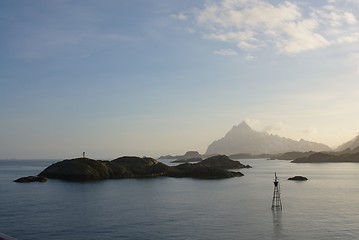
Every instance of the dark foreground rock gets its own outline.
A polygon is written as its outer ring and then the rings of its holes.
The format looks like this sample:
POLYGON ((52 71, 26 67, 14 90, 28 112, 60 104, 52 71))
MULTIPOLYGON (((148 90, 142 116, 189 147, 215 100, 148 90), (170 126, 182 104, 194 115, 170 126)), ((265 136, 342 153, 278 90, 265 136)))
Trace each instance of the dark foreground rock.
MULTIPOLYGON (((204 164, 201 163, 193 164, 186 163, 173 167, 168 166, 152 158, 126 157, 121 157, 111 161, 104 161, 82 158, 67 160, 55 163, 48 167, 39 174, 39 176, 49 178, 73 181, 91 181, 109 179, 136 178, 145 178, 165 176, 170 177, 185 177, 207 179, 216 179, 243 176, 243 174, 239 172, 231 172, 221 168, 220 165, 216 165, 214 161, 210 160, 204 164)), ((245 166, 236 161, 232 162, 237 162, 235 167, 229 167, 226 165, 225 169, 234 168, 241 168, 245 166)))
POLYGON ((219 156, 214 156, 206 159, 198 163, 198 164, 204 166, 208 166, 223 169, 236 169, 247 168, 251 168, 251 166, 242 164, 238 161, 231 160, 228 156, 224 155, 217 155, 219 156))
POLYGON ((297 181, 306 181, 309 179, 303 176, 293 176, 295 177, 288 178, 288 180, 297 181))
POLYGON ((46 182, 47 180, 47 178, 39 176, 29 176, 27 177, 22 177, 18 179, 14 180, 14 182, 22 183, 37 182, 46 182))
POLYGON ((77 181, 86 181, 110 179, 133 178, 141 178, 162 176, 167 172, 170 167, 151 158, 127 157, 123 157, 110 161, 104 161, 85 158, 81 158, 66 160, 53 164, 40 173, 39 176, 43 176, 48 178, 77 181))
POLYGON ((172 168, 171 171, 168 172, 167 176, 171 177, 182 178, 187 177, 191 178, 206 179, 219 179, 244 176, 243 175, 243 174, 239 172, 233 172, 218 168, 208 166, 204 166, 199 164, 195 164, 185 163, 172 168))

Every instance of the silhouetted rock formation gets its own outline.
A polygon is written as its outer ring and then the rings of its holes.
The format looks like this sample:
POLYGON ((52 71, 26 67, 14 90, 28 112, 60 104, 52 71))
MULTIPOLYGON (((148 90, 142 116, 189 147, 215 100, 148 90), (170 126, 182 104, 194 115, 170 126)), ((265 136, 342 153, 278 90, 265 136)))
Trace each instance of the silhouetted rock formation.
POLYGON ((282 154, 273 156, 271 159, 286 160, 294 160, 294 159, 307 157, 315 153, 316 152, 311 151, 307 152, 300 152, 292 151, 294 152, 289 152, 282 154))
POLYGON ((202 158, 202 157, 201 153, 200 155, 198 151, 188 151, 181 157, 184 159, 189 159, 198 158, 202 158))
POLYGON ((291 162, 296 163, 320 163, 339 162, 359 162, 359 153, 337 155, 336 153, 316 153, 307 157, 301 158, 296 159, 291 162))
MULTIPOLYGON (((74 181, 88 181, 110 179, 133 178, 144 178, 164 176, 171 177, 185 177, 211 179, 216 179, 242 176, 241 172, 231 172, 214 166, 221 166, 213 160, 209 161, 204 164, 183 164, 173 167, 168 166, 151 158, 127 157, 121 157, 111 161, 103 161, 84 158, 79 158, 70 160, 66 160, 52 164, 40 173, 39 176, 50 178, 74 181)), ((229 169, 229 162, 223 162, 224 166, 229 169)), ((244 166, 238 162, 235 168, 241 168, 240 165, 244 166)), ((219 161, 223 160, 222 156, 219 161)))
POLYGON ((18 179, 14 180, 14 182, 22 183, 37 182, 45 182, 48 180, 44 177, 38 176, 29 176, 27 177, 22 177, 18 179))
POLYGON ((199 163, 193 164, 187 163, 179 165, 170 169, 166 175, 166 176, 173 177, 187 177, 205 179, 218 179, 225 178, 238 177, 243 176, 243 174, 239 172, 235 172, 227 171, 227 170, 212 166, 210 164, 206 165, 202 165, 201 162, 199 163))
POLYGON ((243 175, 243 174, 239 172, 233 172, 218 168, 196 164, 185 163, 177 166, 171 169, 167 176, 172 177, 181 178, 186 177, 204 179, 219 179, 244 176, 243 175))
POLYGON ((180 157, 178 156, 166 155, 162 155, 164 156, 161 156, 158 158, 159 160, 164 159, 177 159, 180 157))
POLYGON ((203 156, 197 151, 187 151, 184 155, 170 156, 172 155, 161 156, 157 159, 170 159, 183 160, 182 162, 187 162, 184 160, 194 159, 203 159, 203 156))
POLYGON ((311 142, 303 140, 297 141, 287 138, 280 137, 276 135, 260 132, 255 131, 250 128, 247 123, 243 122, 237 126, 234 126, 223 138, 213 142, 209 145, 207 149, 206 154, 223 154, 230 155, 239 153, 258 154, 276 154, 293 151, 298 151, 303 152, 310 151, 314 151, 318 152, 323 151, 330 151, 331 149, 327 146, 323 144, 311 142))
POLYGON ((307 157, 299 158, 298 158, 292 161, 294 163, 312 163, 329 162, 338 162, 340 161, 340 157, 327 153, 315 153, 307 157))
POLYGON ((239 153, 237 154, 233 154, 228 156, 232 159, 262 159, 274 157, 273 156, 272 154, 253 154, 243 153, 239 153))
POLYGON ((40 173, 39 176, 43 176, 50 178, 68 180, 85 181, 109 179, 130 178, 140 178, 162 176, 170 167, 151 158, 127 157, 123 157, 110 161, 103 161, 84 158, 79 158, 70 160, 66 160, 53 164, 40 173))
POLYGON ((198 163, 200 165, 205 166, 209 166, 217 168, 226 169, 235 169, 246 168, 250 168, 250 166, 248 165, 244 165, 238 161, 231 160, 228 156, 224 155, 217 155, 219 156, 214 156, 206 159, 198 163))
POLYGON ((202 158, 191 158, 189 159, 178 159, 171 162, 172 163, 196 163, 202 161, 202 158))
POLYGON ((295 177, 288 178, 288 180, 297 181, 306 181, 309 179, 303 176, 293 176, 295 177))

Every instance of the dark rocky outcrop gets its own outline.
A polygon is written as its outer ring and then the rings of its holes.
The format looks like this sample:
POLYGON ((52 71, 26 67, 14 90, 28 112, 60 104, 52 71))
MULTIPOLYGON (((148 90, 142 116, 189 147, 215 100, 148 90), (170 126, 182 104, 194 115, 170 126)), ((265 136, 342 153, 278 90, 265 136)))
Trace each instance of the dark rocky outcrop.
POLYGON ((238 161, 231 160, 228 156, 224 155, 217 155, 219 156, 214 156, 206 159, 198 163, 198 164, 204 166, 208 166, 223 169, 235 169, 246 168, 250 168, 250 166, 249 165, 245 165, 241 163, 238 161))
POLYGON ((173 156, 169 155, 163 156, 161 156, 157 159, 175 159, 179 161, 186 162, 186 160, 195 159, 200 159, 202 160, 204 156, 203 156, 197 151, 188 151, 183 155, 179 155, 173 156))
POLYGON ((291 162, 295 163, 312 163, 329 162, 339 162, 341 157, 327 153, 315 153, 307 157, 299 158, 296 159, 291 162))
POLYGON ((355 153, 347 153, 343 154, 331 153, 326 153, 320 152, 322 153, 316 153, 304 158, 299 158, 292 161, 294 163, 322 163, 339 162, 337 163, 344 162, 354 162, 359 163, 359 152, 355 153))
POLYGON ((160 156, 158 159, 160 160, 165 159, 177 159, 180 157, 178 156, 166 155, 162 155, 164 156, 160 156))
POLYGON ((222 156, 217 159, 211 159, 203 163, 191 164, 183 164, 173 167, 168 166, 152 158, 126 157, 121 157, 111 161, 104 161, 82 158, 67 160, 55 163, 48 167, 38 175, 42 177, 74 181, 88 181, 110 179, 133 178, 144 178, 164 176, 171 177, 185 177, 209 179, 215 179, 242 176, 242 174, 238 172, 230 172, 224 169, 235 168, 242 168, 246 166, 236 161, 229 160, 222 156), (224 161, 220 165, 218 161, 224 161))
POLYGON ((288 180, 297 181, 306 181, 309 179, 303 176, 293 176, 295 177, 288 178, 288 180))
POLYGON ((171 162, 172 163, 196 163, 202 161, 202 158, 191 158, 189 159, 178 159, 171 162))
POLYGON ((186 177, 202 179, 219 179, 244 176, 243 175, 243 174, 239 172, 233 172, 218 168, 196 164, 185 163, 177 166, 171 169, 167 175, 167 176, 172 177, 181 178, 186 177))
POLYGON ((39 176, 28 176, 26 177, 22 177, 18 179, 14 180, 14 182, 22 183, 37 182, 46 182, 47 180, 47 178, 39 176))
POLYGON ((266 159, 271 158, 275 155, 271 154, 255 154, 243 153, 239 153, 237 154, 233 154, 228 156, 232 159, 266 159))
POLYGON ((52 164, 39 174, 39 176, 43 176, 48 178, 68 180, 88 181, 92 180, 109 179, 110 177, 110 173, 108 165, 108 162, 104 161, 95 160, 87 158, 76 158, 78 159, 65 160, 52 164))
POLYGON ((50 178, 68 180, 85 181, 109 179, 132 178, 139 178, 163 176, 170 167, 151 158, 127 157, 122 157, 111 161, 103 161, 84 158, 79 158, 70 160, 66 160, 53 164, 40 173, 39 176, 44 176, 50 178))
POLYGON ((294 159, 307 157, 315 153, 316 152, 311 151, 307 152, 303 152, 291 151, 293 152, 288 152, 271 157, 271 159, 284 160, 294 160, 294 159))
POLYGON ((307 157, 299 158, 296 159, 291 162, 295 163, 312 163, 331 162, 340 162, 340 156, 333 155, 328 153, 324 153, 320 152, 321 153, 315 153, 307 157))

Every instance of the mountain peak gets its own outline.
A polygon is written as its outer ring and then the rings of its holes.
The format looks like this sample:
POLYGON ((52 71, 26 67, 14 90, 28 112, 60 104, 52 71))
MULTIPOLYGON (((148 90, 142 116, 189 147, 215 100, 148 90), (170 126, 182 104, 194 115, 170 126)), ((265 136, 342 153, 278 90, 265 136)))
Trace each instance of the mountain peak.
POLYGON ((323 144, 305 141, 305 140, 296 141, 288 138, 280 137, 276 135, 272 135, 254 130, 244 121, 239 124, 240 125, 233 126, 231 130, 225 134, 223 138, 216 140, 209 145, 207 149, 206 154, 225 154, 227 155, 239 153, 260 154, 266 153, 267 154, 275 154, 293 151, 299 151, 303 152, 310 151, 328 151, 331 149, 329 147, 323 144))
POLYGON ((225 138, 235 139, 240 138, 244 136, 247 136, 252 134, 256 134, 257 132, 253 130, 252 129, 245 121, 242 121, 240 124, 236 125, 233 126, 230 131, 226 133, 225 138))
POLYGON ((359 146, 359 135, 357 136, 356 136, 352 139, 349 141, 337 147, 336 151, 342 151, 348 148, 350 149, 354 149, 359 146))
POLYGON ((242 121, 238 126, 238 127, 247 128, 251 129, 251 128, 247 123, 246 121, 242 121))
POLYGON ((238 137, 236 136, 240 135, 253 132, 253 131, 248 124, 244 121, 243 120, 240 124, 233 126, 231 130, 226 134, 226 136, 231 137, 238 137))

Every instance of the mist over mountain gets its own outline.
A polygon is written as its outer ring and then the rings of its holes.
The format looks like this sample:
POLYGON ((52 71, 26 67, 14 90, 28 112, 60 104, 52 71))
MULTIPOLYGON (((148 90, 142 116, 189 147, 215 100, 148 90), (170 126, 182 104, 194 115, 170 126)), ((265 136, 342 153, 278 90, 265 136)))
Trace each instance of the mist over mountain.
POLYGON ((246 122, 243 122, 238 125, 233 127, 224 137, 210 144, 207 149, 206 154, 227 154, 227 155, 239 153, 260 154, 264 153, 267 154, 275 154, 293 151, 307 152, 308 151, 314 151, 318 152, 323 151, 329 151, 331 150, 327 145, 308 141, 302 139, 298 141, 263 132, 259 132, 252 129, 249 126, 246 122))
POLYGON ((336 151, 343 151, 349 148, 350 149, 352 150, 358 147, 359 147, 359 136, 357 136, 355 137, 349 141, 345 143, 344 143, 336 148, 336 151))

